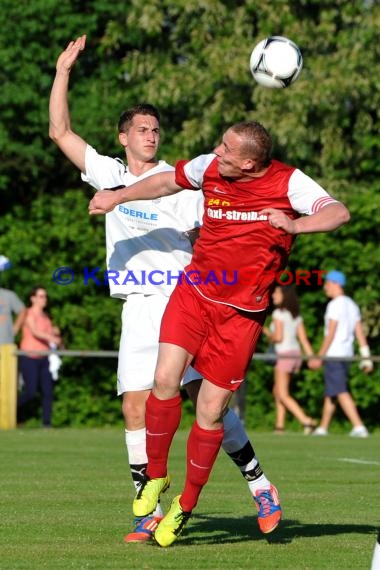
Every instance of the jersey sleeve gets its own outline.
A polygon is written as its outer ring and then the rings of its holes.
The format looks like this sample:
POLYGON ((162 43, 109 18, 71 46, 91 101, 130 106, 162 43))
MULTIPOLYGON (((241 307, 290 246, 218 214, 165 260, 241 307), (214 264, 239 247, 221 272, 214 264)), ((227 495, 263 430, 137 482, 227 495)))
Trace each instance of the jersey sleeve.
POLYGON ((328 194, 320 185, 307 175, 298 169, 295 169, 289 180, 288 197, 293 209, 299 213, 309 215, 314 214, 328 204, 337 203, 338 201, 328 194))
POLYGON ((201 155, 190 161, 182 160, 177 162, 175 166, 176 179, 176 183, 183 188, 193 189, 196 190, 201 189, 203 184, 204 174, 210 164, 215 158, 215 154, 209 154, 207 155, 201 155))
POLYGON ((111 188, 121 184, 121 178, 124 173, 126 168, 124 164, 121 160, 102 155, 99 154, 94 148, 87 144, 85 156, 85 164, 86 172, 81 174, 82 180, 93 186, 97 191, 106 188, 111 188))

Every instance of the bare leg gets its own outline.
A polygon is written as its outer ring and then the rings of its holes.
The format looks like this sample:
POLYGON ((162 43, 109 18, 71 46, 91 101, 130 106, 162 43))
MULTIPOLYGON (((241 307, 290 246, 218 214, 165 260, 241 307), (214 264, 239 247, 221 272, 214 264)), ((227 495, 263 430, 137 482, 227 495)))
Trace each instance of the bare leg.
POLYGON ((325 429, 328 430, 331 421, 336 409, 336 406, 331 397, 327 396, 325 396, 322 414, 322 418, 320 423, 320 427, 325 429))
POLYGON ((289 393, 289 386, 291 378, 290 374, 281 370, 275 369, 275 386, 274 390, 275 392, 275 396, 296 419, 303 425, 307 425, 314 421, 313 419, 306 415, 302 408, 298 403, 289 393))
POLYGON ((284 430, 285 426, 286 416, 286 409, 284 405, 281 401, 279 397, 276 396, 276 389, 275 384, 273 388, 273 393, 275 404, 276 415, 275 426, 275 430, 281 431, 284 430))
POLYGON ((337 395, 337 399, 343 411, 354 427, 358 427, 364 425, 360 417, 355 403, 350 393, 345 392, 337 395))
POLYGON ((125 429, 132 431, 141 429, 145 427, 145 411, 146 401, 151 390, 143 390, 145 391, 123 392, 122 408, 125 424, 125 429))

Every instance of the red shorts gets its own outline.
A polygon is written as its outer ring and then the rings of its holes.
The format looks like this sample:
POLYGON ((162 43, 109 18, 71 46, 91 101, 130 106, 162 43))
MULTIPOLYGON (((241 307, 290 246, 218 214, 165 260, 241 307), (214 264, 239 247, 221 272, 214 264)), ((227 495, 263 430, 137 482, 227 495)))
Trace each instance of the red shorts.
POLYGON ((228 390, 233 391, 239 388, 244 379, 263 326, 267 311, 253 312, 241 311, 228 305, 209 301, 201 296, 193 286, 184 281, 175 287, 161 321, 160 342, 174 344, 182 347, 194 357, 192 365, 202 376, 214 384, 228 390))

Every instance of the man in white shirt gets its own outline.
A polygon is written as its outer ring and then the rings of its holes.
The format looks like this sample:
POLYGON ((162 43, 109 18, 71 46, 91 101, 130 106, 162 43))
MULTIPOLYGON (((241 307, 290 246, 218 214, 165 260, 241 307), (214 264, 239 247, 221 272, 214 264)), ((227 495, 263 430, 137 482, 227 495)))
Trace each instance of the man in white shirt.
MULTIPOLYGON (((325 314, 324 340, 317 354, 321 357, 352 357, 354 353, 354 342, 356 337, 362 358, 360 366, 366 373, 370 373, 374 367, 370 357, 370 352, 363 328, 359 307, 351 298, 345 295, 344 288, 346 284, 346 276, 341 271, 333 270, 326 274, 324 288, 325 294, 332 300, 328 303, 325 314)), ((351 437, 368 437, 368 430, 363 424, 354 401, 348 390, 348 374, 350 365, 348 361, 327 360, 324 365, 325 393, 322 417, 320 424, 313 433, 313 435, 324 436, 328 434, 328 429, 336 409, 336 400, 353 426, 350 433, 351 437)), ((310 368, 316 369, 322 366, 322 359, 312 359, 309 363, 310 368)))
MULTIPOLYGON (((118 393, 123 399, 122 408, 125 421, 125 436, 130 468, 135 488, 139 489, 144 479, 147 465, 145 415, 145 405, 152 388, 158 352, 158 343, 161 318, 181 271, 191 261, 192 249, 189 234, 202 223, 203 201, 201 194, 186 190, 179 196, 173 196, 147 201, 135 201, 119 205, 106 215, 107 265, 111 296, 124 300, 118 366, 118 393)), ((85 44, 86 37, 82 36, 70 44, 59 56, 50 101, 50 136, 72 163, 80 169, 83 179, 97 189, 127 186, 156 173, 174 171, 173 167, 156 159, 160 137, 159 113, 155 107, 145 104, 136 106, 123 113, 119 120, 119 141, 125 151, 126 162, 99 154, 71 129, 68 101, 68 88, 70 72, 85 44)), ((233 460, 247 481, 251 495, 259 512, 258 522, 262 532, 270 532, 280 523, 281 507, 276 505, 275 522, 267 505, 278 498, 272 498, 271 484, 262 471, 252 446, 239 419, 231 409, 223 417, 224 433, 223 448, 233 460)), ((134 531, 125 537, 126 542, 144 541, 150 539, 163 513, 158 503, 155 510, 142 517, 136 517, 134 531)), ((194 402, 200 382, 200 375, 190 367, 183 381, 194 402)))

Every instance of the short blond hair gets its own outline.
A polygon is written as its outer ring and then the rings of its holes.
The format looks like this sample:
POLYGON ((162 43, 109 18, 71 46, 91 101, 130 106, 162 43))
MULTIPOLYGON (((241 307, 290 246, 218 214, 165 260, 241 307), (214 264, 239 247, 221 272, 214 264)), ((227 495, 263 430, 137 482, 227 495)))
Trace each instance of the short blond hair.
POLYGON ((253 121, 246 121, 235 124, 231 128, 232 131, 242 137, 243 140, 241 148, 241 153, 246 156, 255 160, 260 167, 267 167, 271 161, 272 143, 272 139, 269 133, 260 123, 253 121))

